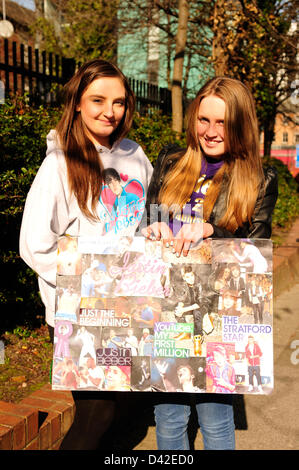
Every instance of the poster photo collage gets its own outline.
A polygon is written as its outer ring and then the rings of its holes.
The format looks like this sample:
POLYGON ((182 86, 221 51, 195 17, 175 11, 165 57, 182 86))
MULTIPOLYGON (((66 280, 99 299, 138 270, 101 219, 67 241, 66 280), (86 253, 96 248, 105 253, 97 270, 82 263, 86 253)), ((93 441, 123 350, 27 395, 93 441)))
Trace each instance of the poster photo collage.
POLYGON ((63 236, 58 242, 56 299, 52 377, 52 388, 58 390, 141 391, 206 393, 269 394, 273 388, 273 342, 272 241, 259 239, 206 239, 186 256, 178 257, 161 242, 148 240, 142 237, 96 238, 63 236))

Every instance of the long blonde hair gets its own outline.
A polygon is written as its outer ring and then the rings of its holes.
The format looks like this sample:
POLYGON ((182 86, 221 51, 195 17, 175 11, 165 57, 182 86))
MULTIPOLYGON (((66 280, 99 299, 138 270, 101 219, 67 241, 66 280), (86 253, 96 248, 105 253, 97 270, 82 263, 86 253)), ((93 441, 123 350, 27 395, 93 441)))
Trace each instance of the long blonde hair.
POLYGON ((188 111, 187 132, 187 150, 171 156, 171 160, 175 159, 175 164, 165 178, 158 197, 159 202, 171 207, 174 203, 182 208, 189 198, 199 178, 203 156, 198 140, 196 127, 199 105, 203 98, 214 95, 224 100, 226 106, 224 124, 226 152, 224 156, 224 163, 213 178, 203 202, 204 219, 208 220, 223 185, 227 186, 227 197, 225 214, 217 224, 233 232, 246 222, 251 220, 260 188, 263 183, 264 177, 259 148, 259 133, 254 101, 251 93, 243 83, 237 80, 226 77, 215 77, 206 83, 199 92, 191 104, 188 111))
POLYGON ((125 113, 121 122, 110 137, 110 144, 125 137, 130 129, 132 122, 135 105, 135 97, 126 78, 118 68, 117 66, 101 59, 94 59, 81 66, 76 73, 65 86, 65 102, 64 111, 60 120, 56 128, 60 143, 65 155, 67 165, 68 179, 71 190, 77 198, 78 204, 83 213, 89 218, 97 220, 96 208, 101 190, 103 178, 103 167, 98 153, 94 145, 87 136, 81 116, 81 113, 76 110, 82 95, 89 85, 96 79, 104 77, 115 77, 119 78, 124 86, 126 95, 125 109, 125 113))

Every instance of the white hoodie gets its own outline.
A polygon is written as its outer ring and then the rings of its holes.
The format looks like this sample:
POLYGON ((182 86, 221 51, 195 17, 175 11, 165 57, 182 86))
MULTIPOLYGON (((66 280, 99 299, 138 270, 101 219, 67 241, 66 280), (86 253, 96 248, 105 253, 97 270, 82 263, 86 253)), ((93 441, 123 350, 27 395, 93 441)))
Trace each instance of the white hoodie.
POLYGON ((46 308, 46 322, 54 327, 57 251, 57 242, 59 237, 66 234, 73 236, 89 236, 93 237, 111 234, 124 235, 129 233, 133 234, 136 229, 145 205, 145 198, 152 173, 152 166, 140 146, 127 138, 113 145, 111 149, 101 146, 97 146, 104 168, 114 168, 120 176, 123 189, 123 196, 117 206, 113 208, 113 194, 106 185, 102 191, 97 210, 100 220, 95 222, 87 218, 80 209, 74 195, 70 192, 67 175, 66 161, 57 139, 56 131, 52 130, 47 137, 47 152, 46 157, 38 171, 28 194, 24 210, 20 236, 20 254, 22 258, 38 275, 38 280, 42 300, 46 308))

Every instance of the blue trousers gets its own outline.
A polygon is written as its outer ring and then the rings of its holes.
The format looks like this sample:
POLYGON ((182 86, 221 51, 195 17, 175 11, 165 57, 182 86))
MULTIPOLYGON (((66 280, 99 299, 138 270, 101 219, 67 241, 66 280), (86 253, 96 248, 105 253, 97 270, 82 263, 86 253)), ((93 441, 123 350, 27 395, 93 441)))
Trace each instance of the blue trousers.
MULTIPOLYGON (((232 396, 228 395, 222 396, 215 394, 200 394, 194 398, 200 429, 203 437, 204 447, 205 450, 235 450, 235 430, 232 401, 232 396)), ((183 394, 182 398, 178 398, 172 403, 162 403, 156 404, 154 408, 155 414, 157 445, 159 450, 190 450, 187 428, 191 411, 190 396, 183 394)))

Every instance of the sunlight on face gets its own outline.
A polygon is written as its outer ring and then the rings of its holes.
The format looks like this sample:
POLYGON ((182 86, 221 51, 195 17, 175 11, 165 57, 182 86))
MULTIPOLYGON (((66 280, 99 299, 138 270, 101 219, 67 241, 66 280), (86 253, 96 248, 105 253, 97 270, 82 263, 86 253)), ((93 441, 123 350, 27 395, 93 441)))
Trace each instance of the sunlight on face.
POLYGON ((125 106, 126 98, 124 85, 118 77, 103 77, 94 80, 87 88, 82 95, 80 102, 76 110, 81 113, 81 117, 85 127, 88 136, 93 143, 102 145, 110 148, 110 136, 119 125, 125 113, 125 106))
POLYGON ((197 129, 197 133, 200 145, 204 154, 209 157, 217 159, 221 159, 225 152, 225 145, 224 124, 225 110, 226 106, 224 101, 220 98, 214 95, 203 98, 198 108, 197 129))

